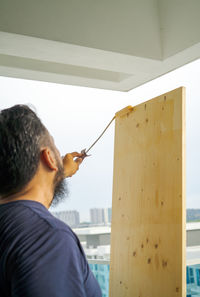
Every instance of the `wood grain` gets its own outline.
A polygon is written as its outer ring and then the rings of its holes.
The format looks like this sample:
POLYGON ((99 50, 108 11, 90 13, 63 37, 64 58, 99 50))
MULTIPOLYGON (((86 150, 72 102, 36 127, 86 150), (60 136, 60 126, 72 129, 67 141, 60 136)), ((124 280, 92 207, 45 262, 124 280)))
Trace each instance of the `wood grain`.
POLYGON ((134 107, 132 112, 121 117, 116 115, 115 138, 112 215, 110 282, 110 297, 186 297, 186 265, 185 254, 186 246, 185 183, 185 88, 181 87, 134 107))

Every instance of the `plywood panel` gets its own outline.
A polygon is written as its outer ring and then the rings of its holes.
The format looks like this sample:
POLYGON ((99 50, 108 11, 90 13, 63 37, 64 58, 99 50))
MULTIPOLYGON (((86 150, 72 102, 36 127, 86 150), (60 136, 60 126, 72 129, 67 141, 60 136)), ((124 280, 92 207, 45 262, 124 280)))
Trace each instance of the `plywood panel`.
POLYGON ((111 252, 110 279, 110 297, 186 297, 186 264, 185 260, 186 238, 185 205, 185 97, 185 88, 179 88, 134 107, 133 111, 121 117, 116 115, 114 169, 112 215, 111 252))

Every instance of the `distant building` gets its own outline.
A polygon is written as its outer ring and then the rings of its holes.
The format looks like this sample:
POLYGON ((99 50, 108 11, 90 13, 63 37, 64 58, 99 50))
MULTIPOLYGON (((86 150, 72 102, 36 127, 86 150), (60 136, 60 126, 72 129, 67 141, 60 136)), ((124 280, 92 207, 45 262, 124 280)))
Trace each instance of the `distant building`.
POLYGON ((74 228, 73 230, 77 235, 78 236, 81 243, 84 242, 84 244, 87 249, 92 248, 96 248, 99 246, 111 245, 110 244, 110 239, 111 227, 109 226, 95 226, 97 227, 92 226, 94 227, 84 228, 74 228))
MULTIPOLYGON (((110 261, 110 245, 101 245, 103 246, 98 246, 95 248, 86 248, 86 246, 84 250, 86 255, 86 256, 88 260, 99 260, 110 261)), ((91 264, 91 261, 90 262, 91 264)))
POLYGON ((79 212, 75 210, 70 210, 72 211, 68 211, 52 212, 52 213, 55 217, 61 220, 67 224, 71 227, 73 227, 74 228, 79 226, 80 222, 80 217, 79 212))
POLYGON ((189 222, 195 222, 200 221, 200 209, 186 209, 186 221, 189 222))
POLYGON ((104 213, 102 208, 92 208, 94 209, 90 209, 90 220, 92 224, 103 224, 104 222, 104 213))
POLYGON ((110 265, 106 263, 107 264, 98 264, 96 260, 96 263, 90 263, 92 260, 89 261, 89 265, 96 278, 100 285, 102 293, 102 297, 108 297, 109 295, 109 275, 110 265))
POLYGON ((111 218, 112 212, 111 208, 92 208, 94 209, 90 209, 90 220, 92 224, 106 224, 111 223, 111 218))
POLYGON ((187 281, 187 297, 200 296, 200 265, 199 264, 195 265, 187 266, 187 271, 186 275, 187 281))
POLYGON ((108 209, 108 222, 111 223, 112 217, 112 208, 108 208, 107 211, 108 209))

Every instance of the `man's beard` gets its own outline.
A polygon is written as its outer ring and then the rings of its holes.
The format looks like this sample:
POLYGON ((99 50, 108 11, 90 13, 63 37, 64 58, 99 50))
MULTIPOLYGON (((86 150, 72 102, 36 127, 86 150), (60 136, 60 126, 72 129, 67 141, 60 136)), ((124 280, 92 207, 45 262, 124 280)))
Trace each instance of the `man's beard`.
POLYGON ((57 172, 54 179, 53 188, 54 193, 53 198, 51 203, 51 207, 55 207, 56 206, 61 202, 62 202, 68 197, 69 193, 67 182, 65 179, 64 170, 64 168, 60 165, 58 159, 57 162, 58 170, 57 172))

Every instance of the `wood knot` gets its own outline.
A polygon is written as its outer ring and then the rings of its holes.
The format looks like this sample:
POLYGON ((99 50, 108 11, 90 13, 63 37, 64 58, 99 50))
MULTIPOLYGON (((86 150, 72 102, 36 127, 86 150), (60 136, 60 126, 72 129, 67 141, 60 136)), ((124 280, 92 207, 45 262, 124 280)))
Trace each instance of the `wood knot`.
POLYGON ((167 261, 163 260, 162 259, 162 264, 163 268, 167 267, 167 261))
POLYGON ((158 244, 155 244, 155 248, 157 249, 158 248, 158 244))
POLYGON ((142 242, 141 247, 142 249, 144 246, 142 242))
POLYGON ((137 129, 139 127, 139 123, 137 123, 136 126, 137 129))
POLYGON ((148 264, 152 263, 151 262, 151 258, 148 258, 148 264))
POLYGON ((133 254, 134 258, 136 255, 136 251, 134 251, 133 254))

